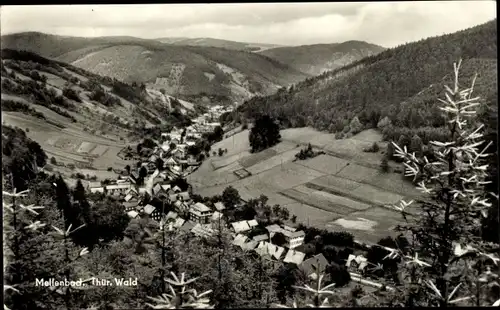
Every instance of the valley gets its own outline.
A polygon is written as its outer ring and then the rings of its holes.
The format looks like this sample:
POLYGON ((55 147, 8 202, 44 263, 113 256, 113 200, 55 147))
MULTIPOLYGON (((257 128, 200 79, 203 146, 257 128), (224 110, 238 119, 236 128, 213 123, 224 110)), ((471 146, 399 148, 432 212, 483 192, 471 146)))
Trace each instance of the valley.
POLYGON ((16 7, 27 19, 14 18, 15 9, 1 9, 10 19, 2 23, 1 48, 2 172, 4 228, 5 310, 58 309, 199 309, 413 307, 499 306, 500 219, 498 208, 498 83, 496 18, 486 20, 485 6, 463 2, 439 2, 430 15, 434 2, 297 4, 167 4, 53 7, 36 10, 16 7))

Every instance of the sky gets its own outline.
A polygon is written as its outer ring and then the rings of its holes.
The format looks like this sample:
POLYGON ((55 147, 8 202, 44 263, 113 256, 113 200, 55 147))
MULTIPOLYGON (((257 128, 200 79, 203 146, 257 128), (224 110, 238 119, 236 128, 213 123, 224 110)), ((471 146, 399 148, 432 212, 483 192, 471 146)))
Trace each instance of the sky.
POLYGON ((107 36, 132 36, 149 39, 165 37, 179 37, 200 38, 207 37, 244 42, 277 44, 282 45, 299 45, 323 43, 338 43, 350 40, 360 40, 386 47, 392 47, 424 38, 453 32, 483 23, 496 18, 496 2, 488 0, 475 1, 431 1, 375 2, 271 3, 179 4, 113 5, 84 5, 2 6, 0 11, 1 31, 2 35, 16 32, 35 31, 59 35, 84 37, 107 36))

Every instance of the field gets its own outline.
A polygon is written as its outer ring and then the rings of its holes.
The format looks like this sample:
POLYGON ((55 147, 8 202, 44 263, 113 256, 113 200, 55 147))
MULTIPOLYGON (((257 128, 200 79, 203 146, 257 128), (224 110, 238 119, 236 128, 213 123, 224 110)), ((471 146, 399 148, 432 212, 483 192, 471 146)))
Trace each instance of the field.
MULTIPOLYGON (((111 167, 119 169, 130 163, 122 160, 116 155, 125 145, 124 143, 120 144, 115 141, 92 135, 83 131, 83 129, 72 123, 67 119, 44 107, 36 105, 31 105, 41 112, 49 119, 49 122, 39 120, 31 116, 16 112, 6 112, 2 113, 2 124, 18 127, 26 131, 28 137, 39 143, 47 154, 49 158, 54 157, 58 163, 69 164, 73 164, 87 166, 89 165, 98 170, 90 170, 96 172, 111 167), (58 127, 50 123, 59 123, 62 127, 58 127)), ((91 175, 98 175, 98 173, 88 173, 91 175)))
MULTIPOLYGON (((337 140, 330 134, 318 132, 310 128, 295 128, 281 131, 282 141, 277 145, 264 151, 254 154, 249 153, 248 130, 236 134, 216 144, 215 148, 227 148, 228 152, 224 156, 209 158, 190 178, 195 192, 207 196, 219 194, 228 186, 232 186, 238 190, 242 198, 246 200, 256 198, 262 194, 267 196, 271 205, 278 204, 287 208, 291 214, 297 216, 297 221, 328 230, 344 230, 353 233, 356 238, 369 242, 377 242, 381 237, 392 234, 391 229, 400 222, 400 214, 390 207, 403 199, 412 199, 421 196, 414 186, 403 179, 401 175, 392 173, 384 174, 377 169, 382 158, 382 153, 367 153, 362 150, 376 142, 383 148, 385 144, 381 140, 381 134, 375 130, 367 130, 349 139, 337 140), (311 159, 292 161, 297 153, 309 143, 326 153, 311 159), (253 174, 240 180, 234 172, 244 169, 253 174)), ((398 167, 399 164, 391 162, 391 166, 398 167)))

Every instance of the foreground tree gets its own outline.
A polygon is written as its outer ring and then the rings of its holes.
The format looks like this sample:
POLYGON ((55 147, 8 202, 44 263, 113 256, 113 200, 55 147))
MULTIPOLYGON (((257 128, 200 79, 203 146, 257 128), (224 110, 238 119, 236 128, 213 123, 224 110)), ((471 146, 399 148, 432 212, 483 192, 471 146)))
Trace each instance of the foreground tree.
POLYGON ((405 223, 399 228, 409 234, 412 243, 408 251, 386 248, 391 252, 386 258, 391 259, 401 256, 404 260, 401 265, 404 284, 401 288, 404 298, 401 302, 408 306, 425 306, 472 305, 476 306, 491 305, 498 297, 498 286, 488 274, 498 273, 498 264, 500 260, 494 253, 499 251, 499 245, 481 242, 479 229, 481 217, 486 217, 492 204, 485 189, 488 166, 484 163, 489 154, 484 153, 490 145, 483 138, 483 125, 477 125, 474 118, 480 97, 472 97, 475 79, 470 88, 461 89, 458 83, 460 63, 454 65, 454 88, 446 87, 446 100, 439 99, 448 121, 448 141, 444 142, 431 141, 432 151, 436 160, 430 163, 426 156, 421 158, 409 153, 406 148, 395 144, 397 157, 403 158, 407 176, 421 179, 418 188, 430 198, 421 202, 420 210, 412 208, 413 201, 408 202, 402 201, 396 208, 402 212, 405 223))
POLYGON ((257 119, 249 134, 249 142, 253 153, 254 152, 258 152, 263 150, 276 144, 280 141, 281 137, 279 130, 279 127, 271 117, 267 115, 264 115, 257 119))

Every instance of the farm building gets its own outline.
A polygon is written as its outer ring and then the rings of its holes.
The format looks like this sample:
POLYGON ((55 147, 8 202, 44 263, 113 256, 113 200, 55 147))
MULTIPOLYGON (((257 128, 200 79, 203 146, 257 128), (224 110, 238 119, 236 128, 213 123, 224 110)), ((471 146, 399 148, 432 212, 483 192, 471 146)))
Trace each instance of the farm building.
POLYGON ((305 233, 304 231, 291 232, 286 230, 282 230, 283 235, 284 235, 287 242, 285 246, 291 249, 295 248, 303 244, 305 233))

